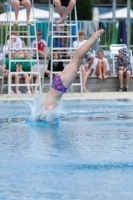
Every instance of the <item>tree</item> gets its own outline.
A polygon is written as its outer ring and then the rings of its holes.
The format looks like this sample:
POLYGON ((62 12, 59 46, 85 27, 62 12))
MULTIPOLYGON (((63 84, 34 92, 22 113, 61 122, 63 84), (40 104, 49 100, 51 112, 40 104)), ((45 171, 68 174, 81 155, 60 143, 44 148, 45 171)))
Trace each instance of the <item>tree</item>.
POLYGON ((92 9, 93 5, 92 0, 76 0, 77 15, 79 21, 80 20, 92 20, 92 9))
POLYGON ((0 14, 4 13, 4 10, 3 5, 0 1, 0 14))
POLYGON ((133 0, 131 2, 131 8, 133 11, 133 0))

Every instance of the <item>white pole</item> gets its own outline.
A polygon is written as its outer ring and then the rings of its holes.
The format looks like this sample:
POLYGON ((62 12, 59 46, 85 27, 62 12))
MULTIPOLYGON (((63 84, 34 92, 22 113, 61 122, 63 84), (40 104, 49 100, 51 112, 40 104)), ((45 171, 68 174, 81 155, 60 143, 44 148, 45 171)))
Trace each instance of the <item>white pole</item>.
POLYGON ((131 25, 131 21, 130 14, 131 4, 131 0, 127 0, 127 48, 130 49, 130 39, 131 25))
POLYGON ((113 0, 113 6, 112 4, 113 10, 113 23, 116 19, 116 0, 113 0))

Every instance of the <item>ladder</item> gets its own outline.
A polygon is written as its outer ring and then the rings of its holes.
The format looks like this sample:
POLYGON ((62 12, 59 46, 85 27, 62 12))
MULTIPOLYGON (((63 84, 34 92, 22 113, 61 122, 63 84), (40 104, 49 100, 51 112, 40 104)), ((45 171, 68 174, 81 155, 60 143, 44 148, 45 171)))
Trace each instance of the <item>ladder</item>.
MULTIPOLYGON (((32 1, 32 5, 31 12, 33 12, 33 19, 32 24, 30 26, 23 22, 18 22, 18 25, 14 25, 12 20, 11 17, 11 13, 12 7, 11 2, 12 1, 8 0, 7 16, 6 31, 6 42, 8 37, 9 37, 9 56, 10 60, 9 65, 8 84, 8 97, 10 97, 11 93, 10 87, 13 86, 31 86, 33 91, 33 86, 39 86, 40 95, 42 93, 41 86, 41 81, 39 65, 38 47, 37 38, 37 34, 35 21, 34 8, 34 4, 33 0, 32 1), (27 40, 27 47, 24 47, 19 50, 23 50, 21 51, 28 50, 30 53, 30 59, 24 60, 20 60, 19 58, 19 63, 24 62, 30 62, 30 65, 33 61, 36 65, 37 69, 37 71, 31 72, 32 71, 26 72, 11 72, 11 63, 14 62, 13 58, 12 60, 11 57, 11 51, 16 49, 13 47, 11 47, 11 39, 18 37, 21 39, 23 39, 27 40), (32 83, 28 84, 24 83, 18 84, 12 83, 11 85, 11 74, 34 74, 32 75, 37 74, 38 76, 38 83, 33 83, 33 77, 32 79, 32 83), (31 39, 34 39, 36 44, 36 46, 35 48, 31 48, 31 39), (31 36, 30 33, 30 27, 31 26, 33 27, 34 31, 34 35, 31 36), (12 37, 11 32, 14 31, 18 33, 18 36, 13 36, 12 37), (34 60, 32 57, 33 52, 36 53, 36 57, 34 60)), ((17 60, 15 60, 15 62, 17 62, 17 60)))
MULTIPOLYGON (((48 53, 50 52, 51 56, 51 66, 50 81, 50 85, 51 87, 53 76, 53 74, 57 74, 61 72, 54 72, 53 69, 53 62, 63 62, 63 64, 65 64, 69 63, 72 59, 74 52, 75 54, 76 48, 73 47, 73 43, 74 39, 78 41, 79 41, 78 36, 78 26, 77 15, 76 6, 74 6, 74 15, 75 21, 72 21, 71 18, 71 14, 67 17, 69 17, 69 19, 65 25, 64 24, 60 24, 56 25, 54 22, 54 18, 53 14, 54 12, 54 8, 53 1, 49 0, 49 20, 48 25, 47 40, 47 44, 51 36, 51 47, 49 50, 48 44, 46 50, 47 54, 48 53), (62 50, 64 50, 69 53, 70 57, 70 58, 66 59, 60 58, 62 59, 54 60, 53 59, 53 53, 56 51, 58 51, 58 53, 62 53, 62 50), (63 38, 69 41, 69 46, 65 47, 54 47, 54 40, 60 40, 58 39, 63 38), (61 27, 64 26, 64 30, 60 30, 56 31, 57 26, 59 28, 61 27), (72 28, 74 28, 76 33, 75 35, 72 35, 72 28)), ((73 83, 71 86, 71 93, 73 93, 73 86, 80 86, 81 97, 83 93, 82 82, 82 76, 81 67, 80 67, 79 71, 76 73, 79 74, 79 83, 73 83)), ((45 66, 46 64, 46 57, 45 59, 45 66)), ((45 85, 44 82, 43 84, 45 85)))

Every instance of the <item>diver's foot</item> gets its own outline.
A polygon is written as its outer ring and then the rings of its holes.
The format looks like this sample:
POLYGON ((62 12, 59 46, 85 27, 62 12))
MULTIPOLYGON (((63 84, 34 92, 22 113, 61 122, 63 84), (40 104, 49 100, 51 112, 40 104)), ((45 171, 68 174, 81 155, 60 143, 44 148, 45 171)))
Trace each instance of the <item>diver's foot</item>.
POLYGON ((105 31, 102 29, 97 31, 93 33, 92 34, 92 38, 98 39, 105 31))

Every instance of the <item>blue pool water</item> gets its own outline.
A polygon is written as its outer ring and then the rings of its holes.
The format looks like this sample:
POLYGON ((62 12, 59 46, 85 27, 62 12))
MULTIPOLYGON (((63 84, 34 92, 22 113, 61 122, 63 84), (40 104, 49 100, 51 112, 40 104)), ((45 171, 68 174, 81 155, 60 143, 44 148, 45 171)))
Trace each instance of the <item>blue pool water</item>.
POLYGON ((32 121, 31 117, 29 118, 31 111, 27 102, 19 101, 9 101, 0 102, 0 200, 88 200, 133 200, 133 112, 133 100, 93 100, 91 101, 63 101, 60 106, 58 112, 58 123, 32 121))

